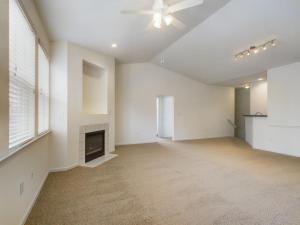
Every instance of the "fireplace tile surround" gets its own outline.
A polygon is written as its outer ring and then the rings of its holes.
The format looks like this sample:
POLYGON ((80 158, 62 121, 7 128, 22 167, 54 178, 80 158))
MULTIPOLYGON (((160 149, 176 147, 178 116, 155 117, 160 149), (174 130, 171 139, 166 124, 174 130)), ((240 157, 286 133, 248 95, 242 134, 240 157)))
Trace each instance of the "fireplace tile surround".
POLYGON ((104 157, 108 155, 109 155, 109 124, 107 123, 103 123, 105 124, 97 124, 80 126, 79 133, 79 164, 84 166, 86 165, 85 160, 85 134, 88 133, 98 131, 105 131, 105 155, 101 157, 104 157))
POLYGON ((99 130, 101 131, 90 132, 85 134, 85 161, 86 163, 93 160, 105 155, 105 130, 99 130))

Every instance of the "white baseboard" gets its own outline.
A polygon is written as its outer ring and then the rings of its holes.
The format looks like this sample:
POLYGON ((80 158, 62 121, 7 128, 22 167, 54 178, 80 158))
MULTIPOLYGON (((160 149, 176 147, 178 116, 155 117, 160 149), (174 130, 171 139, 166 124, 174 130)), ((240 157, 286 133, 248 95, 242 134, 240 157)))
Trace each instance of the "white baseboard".
POLYGON ((129 145, 133 145, 146 144, 151 144, 158 143, 158 141, 146 141, 144 142, 130 142, 118 143, 115 145, 116 147, 129 145))
POLYGON ((203 137, 199 137, 183 138, 177 138, 172 140, 175 141, 188 141, 199 140, 203 140, 216 139, 227 138, 231 138, 235 136, 211 136, 205 137, 201 136, 203 137))
POLYGON ((55 172, 61 172, 65 171, 70 170, 80 165, 77 163, 75 164, 70 166, 57 168, 50 168, 49 171, 50 173, 55 172))
MULTIPOLYGON (((182 137, 176 138, 178 137, 172 138, 172 141, 179 141, 200 140, 211 139, 226 138, 233 137, 233 135, 221 135, 219 136, 210 136, 192 137, 182 137)), ((158 143, 158 141, 157 140, 153 141, 154 140, 148 140, 150 141, 134 142, 124 142, 118 143, 115 145, 116 147, 121 146, 131 145, 148 144, 158 143)))
POLYGON ((22 217, 24 218, 22 219, 20 224, 23 225, 25 224, 36 201, 41 191, 43 186, 44 186, 45 181, 46 181, 49 174, 50 173, 47 173, 40 185, 33 199, 25 213, 26 214, 22 217))

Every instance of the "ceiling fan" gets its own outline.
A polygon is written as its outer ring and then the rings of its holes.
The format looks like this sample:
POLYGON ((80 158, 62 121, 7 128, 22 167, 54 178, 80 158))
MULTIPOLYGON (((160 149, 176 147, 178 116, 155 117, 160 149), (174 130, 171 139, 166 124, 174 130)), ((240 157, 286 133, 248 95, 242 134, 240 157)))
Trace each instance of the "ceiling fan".
POLYGON ((167 26, 173 25, 177 27, 182 28, 184 27, 184 24, 173 16, 172 14, 179 11, 183 10, 203 4, 204 0, 184 0, 178 3, 172 4, 174 5, 169 5, 164 2, 164 0, 154 0, 154 3, 152 9, 148 10, 122 10, 121 13, 124 14, 128 14, 147 15, 151 15, 153 16, 153 20, 152 20, 150 25, 152 26, 152 25, 156 28, 160 29, 162 27, 163 23, 167 26))

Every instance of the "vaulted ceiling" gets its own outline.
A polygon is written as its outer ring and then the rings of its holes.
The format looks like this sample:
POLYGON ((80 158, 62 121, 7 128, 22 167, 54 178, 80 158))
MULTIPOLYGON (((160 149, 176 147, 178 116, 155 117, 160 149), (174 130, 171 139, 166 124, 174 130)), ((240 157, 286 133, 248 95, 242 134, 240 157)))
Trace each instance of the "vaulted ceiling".
MULTIPOLYGON (((176 17, 186 24, 186 28, 182 29, 171 27, 165 27, 160 30, 155 29, 145 30, 151 20, 151 16, 121 15, 120 11, 124 9, 151 9, 153 0, 35 0, 38 8, 52 40, 67 40, 106 54, 114 56, 121 63, 129 63, 150 61, 171 70, 207 83, 215 84, 253 74, 258 74, 271 68, 294 62, 300 60, 300 0, 205 0, 203 5, 176 13, 176 17), (235 54, 253 45, 262 43, 273 38, 278 39, 278 46, 242 60, 234 60, 235 54), (114 42, 118 43, 118 48, 112 49, 110 45, 114 42), (160 64, 163 57, 164 64, 160 64)), ((180 0, 165 0, 170 4, 178 2, 180 0)))
POLYGON ((296 61, 300 61, 300 0, 231 0, 228 4, 169 47, 153 59, 154 63, 159 64, 163 55, 164 59, 164 67, 205 82, 214 84, 244 76, 261 73, 271 68, 291 63, 296 61), (262 43, 273 38, 278 39, 278 46, 241 60, 235 60, 234 55, 254 45, 262 43))
MULTIPOLYGON (((151 9, 155 0, 56 0, 35 0, 41 16, 46 26, 52 40, 67 40, 104 53, 114 56, 121 63, 143 62, 151 60, 155 56, 197 25, 214 13, 230 0, 206 0, 203 5, 192 8, 175 13, 174 15, 184 23, 186 27, 182 29, 171 27, 165 27, 160 30, 154 28, 147 29, 152 19, 151 15, 125 15, 120 13, 121 10, 134 9, 151 9), (111 43, 118 43, 118 49, 111 49, 111 43)), ((179 2, 182 0, 165 0, 166 3, 171 4, 179 2)))

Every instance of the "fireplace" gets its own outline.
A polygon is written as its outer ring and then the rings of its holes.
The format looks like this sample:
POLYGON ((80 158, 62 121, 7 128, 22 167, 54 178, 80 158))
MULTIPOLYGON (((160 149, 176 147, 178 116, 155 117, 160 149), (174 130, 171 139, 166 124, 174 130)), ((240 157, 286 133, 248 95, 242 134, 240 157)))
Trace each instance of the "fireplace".
POLYGON ((85 133, 85 162, 88 162, 99 157, 104 156, 105 152, 105 130, 100 130, 102 131, 97 131, 93 132, 85 133))

